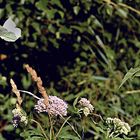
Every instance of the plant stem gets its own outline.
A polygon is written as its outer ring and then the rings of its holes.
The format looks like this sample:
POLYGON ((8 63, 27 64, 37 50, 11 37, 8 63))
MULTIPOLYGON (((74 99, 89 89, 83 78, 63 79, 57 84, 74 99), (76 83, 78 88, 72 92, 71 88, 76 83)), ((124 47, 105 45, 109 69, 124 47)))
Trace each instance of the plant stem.
POLYGON ((60 133, 62 129, 66 123, 70 118, 72 116, 69 116, 64 122, 56 135, 55 138, 56 139, 60 133))
POLYGON ((134 8, 123 3, 121 3, 117 4, 128 9, 138 14, 139 15, 140 15, 140 11, 134 8))
POLYGON ((51 116, 49 115, 50 127, 50 140, 52 140, 53 134, 53 126, 51 116))
MULTIPOLYGON (((67 120, 66 122, 72 129, 77 135, 80 139, 81 140, 82 138, 81 137, 75 129, 74 126, 72 126, 67 120)), ((61 117, 64 121, 66 119, 61 116, 61 117)))
POLYGON ((113 131, 110 135, 109 133, 109 138, 113 137, 114 133, 113 131))
POLYGON ((40 128, 43 134, 46 139, 47 140, 49 140, 47 135, 46 135, 44 130, 40 124, 40 123, 33 119, 31 119, 31 121, 36 123, 40 128))
POLYGON ((32 93, 28 91, 23 90, 19 90, 19 92, 27 93, 28 94, 39 100, 40 99, 42 99, 38 97, 32 93))
POLYGON ((140 90, 133 90, 131 91, 126 91, 126 94, 131 94, 136 93, 140 93, 140 90))
POLYGON ((93 116, 99 117, 101 121, 104 121, 101 115, 93 113, 93 116))
POLYGON ((113 2, 110 0, 103 0, 103 1, 116 7, 120 6, 128 9, 138 14, 139 15, 140 15, 140 11, 128 5, 123 3, 119 3, 117 4, 113 2))

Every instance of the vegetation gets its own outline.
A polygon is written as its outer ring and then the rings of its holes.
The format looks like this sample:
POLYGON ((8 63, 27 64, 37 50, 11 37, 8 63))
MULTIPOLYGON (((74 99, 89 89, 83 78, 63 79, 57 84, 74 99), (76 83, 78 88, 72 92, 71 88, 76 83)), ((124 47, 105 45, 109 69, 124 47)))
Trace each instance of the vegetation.
POLYGON ((0 0, 1 5, 0 8, 0 35, 1 39, 0 60, 0 138, 2 140, 8 139, 13 140, 21 139, 31 140, 42 139, 77 140, 81 139, 88 140, 101 140, 106 139, 121 140, 125 139, 140 140, 140 132, 139 128, 140 122, 139 110, 140 102, 139 78, 140 66, 140 42, 139 38, 140 34, 140 4, 139 0, 86 0, 50 0, 17 0, 13 1, 7 0, 0 0), (64 101, 68 104, 67 116, 59 115, 53 116, 48 112, 47 103, 45 108, 47 113, 43 112, 39 112, 39 104, 40 98, 48 101, 53 100, 53 97, 57 97, 56 101, 64 101), (12 27, 17 26, 21 32, 21 37, 14 32, 8 31, 7 27, 3 25, 9 17, 13 20, 12 27), (20 116, 20 120, 15 119, 16 115, 20 116), (35 80, 33 77, 33 72, 35 75, 35 80), (38 109, 37 112, 34 107, 38 109))

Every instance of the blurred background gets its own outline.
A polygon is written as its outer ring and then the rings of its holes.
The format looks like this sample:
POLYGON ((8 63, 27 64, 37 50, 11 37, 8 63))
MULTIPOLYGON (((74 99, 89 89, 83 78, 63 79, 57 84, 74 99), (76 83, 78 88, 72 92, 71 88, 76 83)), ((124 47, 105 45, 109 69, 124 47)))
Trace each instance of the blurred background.
MULTIPOLYGON (((140 64, 140 0, 112 0, 112 2, 105 0, 0 0, 0 25, 4 24, 8 17, 12 17, 15 22, 22 32, 22 37, 13 43, 9 43, 0 39, 0 50, 0 140, 10 139, 11 140, 28 139, 29 134, 25 134, 21 128, 15 129, 11 126, 12 115, 11 111, 15 103, 15 95, 11 93, 11 87, 8 79, 13 78, 19 89, 23 89, 32 92, 37 95, 40 96, 35 85, 24 68, 24 64, 28 64, 34 68, 41 77, 49 95, 55 95, 60 97, 66 101, 69 105, 69 115, 74 112, 73 103, 77 98, 84 97, 88 98, 95 107, 95 113, 102 115, 104 117, 118 117, 124 120, 130 124, 132 131, 130 134, 130 138, 135 139, 140 139, 140 132, 139 128, 140 124, 140 100, 139 102, 140 94, 140 79, 138 78, 128 81, 118 90, 118 88, 126 72, 132 67, 138 67, 140 64), (128 92, 136 89, 136 92, 128 92)), ((84 139, 92 139, 103 140, 104 137, 100 129, 93 124, 90 119, 86 119, 80 124, 84 130, 77 126, 77 130, 84 134, 84 139)), ((29 115, 30 111, 36 101, 36 100, 27 95, 23 94, 24 104, 24 108, 29 115)), ((76 120, 73 119, 72 121, 76 126, 76 120)), ((42 123, 45 119, 45 114, 42 118, 42 123)), ((67 128, 65 131, 73 131, 67 128)))

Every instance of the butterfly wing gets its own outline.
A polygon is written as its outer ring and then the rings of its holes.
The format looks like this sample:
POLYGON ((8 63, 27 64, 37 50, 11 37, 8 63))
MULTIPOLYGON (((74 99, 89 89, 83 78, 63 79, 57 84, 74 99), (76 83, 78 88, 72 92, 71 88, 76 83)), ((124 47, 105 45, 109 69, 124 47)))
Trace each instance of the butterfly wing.
POLYGON ((16 27, 16 25, 12 20, 11 18, 8 18, 5 22, 3 26, 5 28, 8 30, 8 28, 10 32, 10 28, 11 29, 16 27))
POLYGON ((10 32, 14 33, 18 40, 19 37, 21 37, 21 29, 20 28, 16 28, 16 24, 13 22, 11 18, 10 18, 8 19, 7 19, 3 26, 3 27, 9 31, 10 32))
POLYGON ((17 38, 14 33, 10 32, 2 26, 0 26, 0 37, 6 41, 13 42, 16 40, 17 40, 17 38))

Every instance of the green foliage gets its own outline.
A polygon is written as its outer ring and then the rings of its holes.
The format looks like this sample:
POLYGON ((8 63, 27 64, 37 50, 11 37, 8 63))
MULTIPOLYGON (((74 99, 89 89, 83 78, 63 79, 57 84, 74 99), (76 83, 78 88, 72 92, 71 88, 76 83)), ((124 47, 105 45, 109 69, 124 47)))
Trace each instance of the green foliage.
MULTIPOLYGON (((29 76, 23 70, 24 63, 28 63, 36 68, 43 80, 49 94, 59 96, 69 103, 69 113, 74 119, 69 120, 76 128, 80 135, 89 140, 91 139, 99 140, 105 138, 106 130, 104 129, 104 125, 99 123, 99 117, 95 116, 91 117, 93 121, 89 118, 84 118, 81 122, 81 118, 76 118, 77 114, 77 101, 82 97, 88 98, 95 107, 95 114, 101 114, 103 118, 112 117, 116 117, 123 118, 129 123, 132 128, 132 132, 130 132, 128 138, 120 136, 120 138, 114 138, 117 139, 140 139, 139 122, 139 108, 140 104, 139 100, 140 96, 139 91, 140 44, 140 16, 139 12, 140 6, 139 0, 130 1, 122 0, 92 0, 80 0, 82 1, 68 0, 64 1, 58 0, 22 0, 18 1, 0 0, 1 5, 0 10, 1 25, 6 21, 8 17, 12 16, 17 25, 22 31, 22 37, 12 44, 1 40, 1 53, 7 54, 7 59, 2 60, 0 56, 0 68, 1 72, 0 81, 0 92, 1 112, 0 127, 0 139, 6 139, 11 136, 15 140, 20 138, 27 139, 45 139, 38 125, 32 124, 23 131, 23 129, 19 127, 16 131, 11 127, 12 113, 11 114, 12 105, 15 105, 15 98, 10 98, 10 88, 8 80, 12 77, 17 81, 19 87, 33 92, 38 95, 37 91, 29 76), (3 80, 3 76, 8 78, 3 80), (98 126, 94 124, 94 123, 100 124, 98 126), (126 82, 125 86, 121 86, 126 82), (122 87, 118 90, 119 86, 122 87), (129 81, 132 77, 133 79, 129 81)), ((59 139, 79 139, 73 131, 70 126, 65 125, 62 130, 59 136, 59 139)), ((30 97, 23 94, 24 100, 23 107, 26 111, 28 115, 30 115, 30 111, 36 101, 30 97)), ((48 125, 48 119, 46 114, 42 114, 39 118, 35 112, 33 115, 40 124, 42 124, 46 134, 49 134, 48 125)), ((1 26, 0 27, 0 37, 4 36, 5 40, 14 40, 16 39, 13 33, 9 33, 1 26)), ((56 127, 54 131, 57 132, 63 123, 56 123, 56 127)))
POLYGON ((120 86, 119 87, 119 88, 128 80, 137 76, 140 76, 140 72, 138 71, 140 71, 140 67, 136 68, 132 68, 128 71, 124 77, 120 86))

